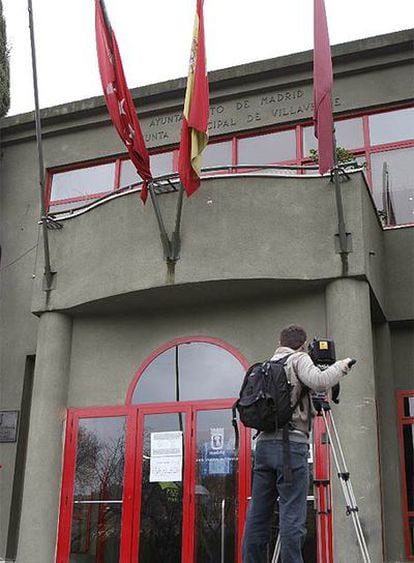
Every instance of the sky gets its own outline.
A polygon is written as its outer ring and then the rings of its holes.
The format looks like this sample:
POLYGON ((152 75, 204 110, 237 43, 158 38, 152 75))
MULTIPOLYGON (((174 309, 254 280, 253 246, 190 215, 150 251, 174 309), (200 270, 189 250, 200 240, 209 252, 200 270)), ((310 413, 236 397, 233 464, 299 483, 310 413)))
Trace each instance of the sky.
MULTIPOLYGON (((313 41, 313 0, 204 0, 207 60, 208 71, 312 49, 313 41)), ((40 107, 44 108, 103 94, 96 61, 94 21, 94 0, 32 0, 34 21, 40 107)), ((196 0, 106 0, 107 12, 118 41, 129 88, 146 85, 187 75, 196 0)), ((331 45, 414 27, 414 0, 325 0, 331 45)), ((27 0, 2 0, 10 52, 11 92, 11 105, 8 116, 34 110, 33 85, 27 0)))

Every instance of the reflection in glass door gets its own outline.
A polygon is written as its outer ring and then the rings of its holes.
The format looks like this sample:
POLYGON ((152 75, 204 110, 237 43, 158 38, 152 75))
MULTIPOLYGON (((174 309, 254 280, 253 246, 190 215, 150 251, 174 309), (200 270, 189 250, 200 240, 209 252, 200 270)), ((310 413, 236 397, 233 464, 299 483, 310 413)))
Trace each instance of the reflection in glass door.
POLYGON ((77 444, 70 551, 70 563, 118 563, 120 554, 121 517, 123 502, 123 490, 125 447, 125 417, 110 417, 106 418, 85 418, 79 420, 77 444))
POLYGON ((235 456, 235 439, 230 410, 197 411, 196 422, 196 469, 195 492, 195 563, 234 563, 236 559, 236 525, 238 461, 235 456))
POLYGON ((230 408, 227 401, 219 405, 212 403, 209 411, 205 402, 202 406, 188 403, 181 403, 179 412, 172 412, 178 405, 150 406, 141 408, 138 420, 138 430, 136 492, 137 499, 135 540, 137 545, 133 549, 133 562, 141 563, 237 563, 237 553, 239 506, 239 479, 238 460, 235 455, 235 438, 230 408))
POLYGON ((183 528, 184 472, 186 468, 185 435, 186 415, 182 412, 177 413, 147 414, 143 415, 142 448, 140 448, 142 459, 139 530, 139 563, 180 563, 182 559, 183 528))

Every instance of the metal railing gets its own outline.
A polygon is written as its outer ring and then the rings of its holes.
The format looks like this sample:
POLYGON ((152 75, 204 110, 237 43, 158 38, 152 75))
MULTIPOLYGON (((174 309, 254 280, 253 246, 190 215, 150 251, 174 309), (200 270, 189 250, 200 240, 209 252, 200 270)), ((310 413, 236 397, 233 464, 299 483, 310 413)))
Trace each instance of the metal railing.
MULTIPOLYGON (((236 176, 259 174, 264 171, 275 171, 276 173, 286 171, 290 174, 296 173, 297 177, 305 177, 308 175, 299 172, 310 172, 319 176, 317 165, 306 166, 292 165, 279 165, 247 164, 239 165, 227 164, 202 168, 202 177, 222 176, 224 175, 228 176, 233 174, 236 176)), ((131 193, 141 191, 142 180, 119 188, 76 208, 62 211, 53 211, 47 215, 53 220, 66 220, 84 213, 104 203, 131 193)), ((179 176, 178 172, 173 172, 155 177, 153 181, 155 195, 167 194, 178 191, 180 184, 179 176)), ((357 162, 351 162, 346 165, 345 169, 361 169, 357 162)))

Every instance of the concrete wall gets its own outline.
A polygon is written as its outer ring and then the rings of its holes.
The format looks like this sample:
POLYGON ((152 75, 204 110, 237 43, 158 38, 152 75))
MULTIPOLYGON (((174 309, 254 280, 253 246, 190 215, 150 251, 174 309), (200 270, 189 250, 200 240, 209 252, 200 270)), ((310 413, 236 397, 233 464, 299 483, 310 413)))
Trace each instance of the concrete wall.
POLYGON ((73 407, 119 405, 125 404, 126 393, 135 373, 146 358, 159 346, 174 338, 198 335, 217 337, 233 345, 252 363, 273 353, 277 343, 278 333, 285 324, 302 322, 311 334, 325 334, 323 292, 321 288, 311 292, 297 292, 275 291, 264 298, 256 296, 253 282, 242 301, 233 298, 231 293, 217 303, 212 297, 203 299, 189 298, 187 304, 178 306, 171 305, 159 310, 138 310, 133 314, 110 316, 80 316, 75 318, 74 322, 68 406, 73 407))
POLYGON ((386 304, 387 316, 390 321, 412 320, 414 316, 414 228, 409 227, 389 230, 384 233, 384 239, 386 254, 385 273, 386 271, 386 289, 387 297, 386 304))
MULTIPOLYGON (((395 362, 393 351, 396 347, 392 345, 390 328, 388 323, 382 323, 375 326, 374 336, 375 350, 375 364, 377 387, 378 415, 378 432, 380 448, 382 488, 382 497, 385 553, 386 561, 404 561, 404 543, 402 514, 401 471, 400 463, 395 462, 400 459, 400 450, 397 420, 397 414, 395 392, 397 375, 399 371, 399 367, 395 362)), ((405 348, 405 354, 410 354, 409 348, 405 348)), ((412 379, 411 384, 408 388, 412 388, 412 379)))
MULTIPOLYGON (((1 248, 0 277, 0 409, 9 410, 20 410, 26 360, 26 356, 34 354, 36 350, 36 335, 38 320, 31 313, 32 277, 35 267, 39 212, 37 181, 33 173, 36 168, 36 152, 34 143, 25 143, 17 147, 3 148, 0 160, 0 244, 1 248)), ((4 554, 11 500, 15 458, 17 443, 0 443, 0 507, 0 557, 4 554)))
MULTIPOLYGON (((341 274, 341 260, 335 249, 335 236, 337 225, 334 190, 328 178, 257 176, 248 177, 224 177, 205 179, 198 196, 185 201, 182 223, 182 244, 180 258, 175 268, 174 285, 220 280, 263 278, 278 280, 315 280, 335 277, 341 274)), ((91 212, 64 222, 64 229, 50 234, 52 263, 57 272, 57 285, 46 306, 44 293, 39 289, 34 295, 33 310, 40 311, 46 307, 54 309, 70 309, 86 303, 123 295, 170 283, 154 215, 151 209, 142 207, 134 193, 101 206, 91 212)), ((364 275, 365 253, 362 231, 360 190, 365 188, 357 173, 344 187, 344 204, 348 227, 353 237, 353 251, 349 258, 351 275, 364 275)), ((160 197, 163 212, 173 225, 177 194, 168 194, 160 197)), ((42 264, 38 263, 37 276, 40 281, 42 264)))
POLYGON ((65 315, 53 312, 42 315, 39 325, 38 341, 29 437, 20 530, 20 538, 17 555, 17 561, 24 563, 31 561, 39 563, 54 561, 56 544, 61 478, 61 468, 66 411, 72 332, 72 319, 65 315))
MULTIPOLYGON (((371 560, 379 563, 383 558, 380 528, 381 524, 380 471, 378 454, 376 381, 374 372, 373 343, 369 297, 369 287, 366 281, 346 278, 332 281, 326 288, 326 301, 328 332, 337 341, 336 351, 338 357, 352 357, 357 359, 357 364, 344 381, 341 387, 341 402, 332 411, 349 472, 361 523, 371 560)), ((345 469, 343 462, 338 467, 333 463, 332 476, 333 481, 334 560, 358 561, 362 560, 352 519, 346 515, 346 507, 349 501, 343 490, 339 480, 334 477, 345 469)), ((339 446, 334 444, 336 455, 340 455, 339 446)))
POLYGON ((405 391, 412 390, 414 385, 414 327, 412 322, 405 324, 397 324, 391 327, 392 356, 393 360, 395 388, 396 391, 405 391))
POLYGON ((369 189, 361 189, 360 193, 361 199, 362 222, 364 249, 365 272, 370 284, 371 290, 381 309, 385 310, 387 270, 384 268, 385 258, 385 253, 384 234, 383 230, 380 226, 380 221, 369 189))

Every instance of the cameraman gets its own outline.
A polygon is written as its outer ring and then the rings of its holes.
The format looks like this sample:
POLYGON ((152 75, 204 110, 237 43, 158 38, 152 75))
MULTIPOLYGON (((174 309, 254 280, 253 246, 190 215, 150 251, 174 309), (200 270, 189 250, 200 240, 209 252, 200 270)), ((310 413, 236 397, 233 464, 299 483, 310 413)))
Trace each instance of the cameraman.
POLYGON ((305 331, 301 326, 291 325, 281 331, 279 345, 271 360, 276 361, 288 356, 284 365, 288 380, 292 385, 291 402, 293 406, 299 398, 304 385, 308 388, 303 395, 289 425, 289 435, 292 478, 291 482, 286 482, 284 471, 284 463, 282 429, 275 432, 261 432, 257 439, 253 475, 252 494, 248 510, 243 539, 242 558, 243 563, 261 563, 265 561, 266 546, 269 542, 271 521, 276 500, 279 495, 279 525, 281 544, 281 563, 303 563, 302 548, 306 535, 307 497, 309 485, 308 455, 310 430, 315 412, 311 398, 310 390, 322 392, 337 384, 348 371, 351 357, 336 362, 323 371, 316 367, 305 350, 307 336, 305 331))

